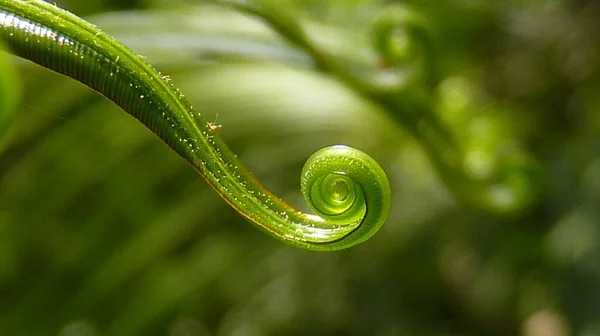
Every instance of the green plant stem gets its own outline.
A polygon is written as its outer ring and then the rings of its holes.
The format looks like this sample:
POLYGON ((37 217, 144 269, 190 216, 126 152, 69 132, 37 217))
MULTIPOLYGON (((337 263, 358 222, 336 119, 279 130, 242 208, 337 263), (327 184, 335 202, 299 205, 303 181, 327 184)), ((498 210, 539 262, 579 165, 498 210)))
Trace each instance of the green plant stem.
POLYGON ((361 151, 345 146, 332 146, 318 151, 310 157, 303 169, 301 180, 302 191, 309 205, 318 215, 302 213, 268 191, 243 165, 201 115, 171 83, 170 78, 162 75, 123 45, 102 32, 95 26, 55 6, 42 1, 0 0, 0 35, 13 53, 85 84, 107 97, 145 125, 195 168, 220 195, 234 208, 264 231, 289 244, 306 249, 326 251, 347 248, 368 239, 380 228, 388 216, 391 200, 391 190, 385 173, 373 159, 361 151))

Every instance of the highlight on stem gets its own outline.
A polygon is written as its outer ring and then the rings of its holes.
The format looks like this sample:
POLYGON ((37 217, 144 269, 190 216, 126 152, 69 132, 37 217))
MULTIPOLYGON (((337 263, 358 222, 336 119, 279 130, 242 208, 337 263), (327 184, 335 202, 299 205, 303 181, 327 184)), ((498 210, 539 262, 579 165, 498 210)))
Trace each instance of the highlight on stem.
POLYGON ((318 215, 302 213, 267 190, 244 166, 204 118, 173 85, 168 77, 163 75, 126 47, 84 20, 53 5, 40 1, 16 0, 0 0, 0 36, 12 53, 81 82, 105 96, 146 126, 197 170, 216 191, 233 207, 262 230, 291 245, 306 249, 323 251, 344 249, 364 241, 373 235, 385 221, 390 211, 391 195, 389 182, 383 170, 371 157, 361 151, 345 146, 332 146, 316 152, 307 162, 302 173, 302 191, 309 205, 318 215))

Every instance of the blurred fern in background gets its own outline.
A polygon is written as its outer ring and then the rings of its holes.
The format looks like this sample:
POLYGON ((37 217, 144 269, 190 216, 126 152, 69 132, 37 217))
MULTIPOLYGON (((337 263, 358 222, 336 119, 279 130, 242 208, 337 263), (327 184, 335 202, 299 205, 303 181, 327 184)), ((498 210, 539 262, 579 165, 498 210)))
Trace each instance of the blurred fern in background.
POLYGON ((391 180, 394 210, 379 234, 354 249, 322 254, 298 250, 281 244, 248 225, 188 165, 138 123, 102 97, 74 81, 3 53, 0 57, 0 328, 5 335, 579 335, 600 335, 600 116, 600 5, 596 1, 492 2, 470 0, 447 2, 352 0, 291 0, 262 2, 292 26, 299 25, 323 60, 290 34, 238 8, 196 1, 60 1, 58 5, 88 19, 141 55, 172 79, 198 109, 223 126, 217 130, 254 174, 279 196, 304 209, 299 189, 300 168, 308 156, 318 148, 340 142, 362 149, 381 163, 391 180), (385 26, 389 13, 405 15, 407 26, 385 26))

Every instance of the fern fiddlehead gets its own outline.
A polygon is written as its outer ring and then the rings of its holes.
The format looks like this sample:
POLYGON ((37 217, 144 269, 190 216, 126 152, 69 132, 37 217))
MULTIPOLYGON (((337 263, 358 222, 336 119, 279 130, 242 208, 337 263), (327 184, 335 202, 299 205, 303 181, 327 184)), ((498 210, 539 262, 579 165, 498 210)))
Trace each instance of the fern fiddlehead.
POLYGON ((389 182, 383 170, 373 159, 361 151, 345 146, 333 146, 318 151, 309 158, 303 170, 301 181, 303 194, 316 215, 302 213, 268 191, 241 163, 201 115, 169 81, 138 56, 91 24, 53 5, 37 0, 0 0, 0 36, 14 54, 82 82, 107 97, 145 125, 195 168, 228 203, 262 230, 291 245, 311 250, 336 250, 350 247, 367 239, 377 231, 388 217, 391 199, 389 182))

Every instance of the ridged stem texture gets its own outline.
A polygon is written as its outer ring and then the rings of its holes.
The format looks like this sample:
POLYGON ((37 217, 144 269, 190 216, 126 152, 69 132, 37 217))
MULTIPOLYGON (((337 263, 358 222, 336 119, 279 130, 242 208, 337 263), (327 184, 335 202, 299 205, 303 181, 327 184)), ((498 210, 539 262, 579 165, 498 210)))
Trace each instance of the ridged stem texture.
POLYGON ((262 230, 291 245, 307 249, 324 251, 343 249, 364 241, 374 234, 386 220, 390 209, 391 193, 389 182, 382 168, 368 155, 356 149, 340 145, 324 148, 313 154, 305 164, 301 177, 301 188, 306 200, 317 215, 302 213, 268 191, 243 165, 201 115, 171 83, 170 78, 162 75, 137 55, 90 23, 53 5, 42 1, 0 0, 0 35, 12 53, 79 81, 105 96, 148 127, 171 148, 191 164, 228 203, 262 230))

